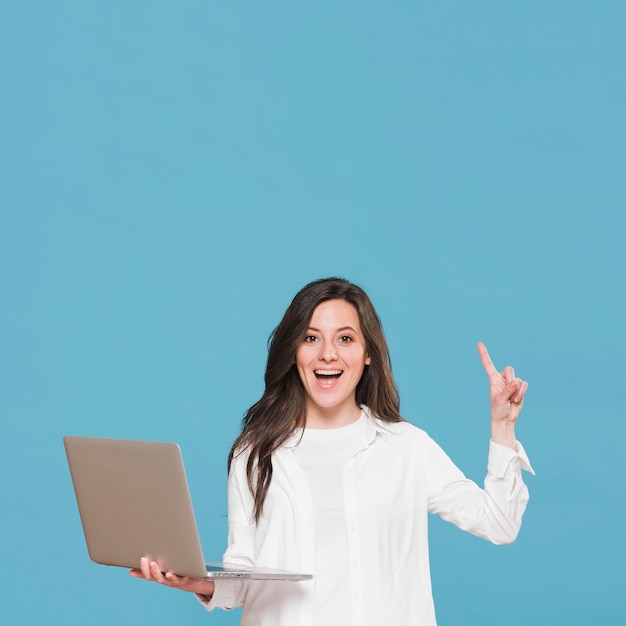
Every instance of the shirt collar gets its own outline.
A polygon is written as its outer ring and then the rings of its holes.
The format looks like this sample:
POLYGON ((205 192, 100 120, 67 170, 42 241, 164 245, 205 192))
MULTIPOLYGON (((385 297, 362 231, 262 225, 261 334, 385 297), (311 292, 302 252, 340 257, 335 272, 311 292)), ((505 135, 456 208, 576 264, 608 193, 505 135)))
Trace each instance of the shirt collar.
MULTIPOLYGON (((378 435, 386 438, 392 432, 391 425, 380 420, 374 415, 370 408, 363 404, 360 406, 367 419, 364 432, 364 447, 371 445, 378 435)), ((302 432, 299 427, 285 442, 283 445, 286 448, 293 448, 297 446, 301 438, 302 432)))
POLYGON ((366 430, 365 432, 366 444, 371 445, 378 434, 384 438, 385 438, 394 431, 391 429, 392 423, 383 422, 374 415, 370 408, 365 405, 360 405, 367 418, 366 430))

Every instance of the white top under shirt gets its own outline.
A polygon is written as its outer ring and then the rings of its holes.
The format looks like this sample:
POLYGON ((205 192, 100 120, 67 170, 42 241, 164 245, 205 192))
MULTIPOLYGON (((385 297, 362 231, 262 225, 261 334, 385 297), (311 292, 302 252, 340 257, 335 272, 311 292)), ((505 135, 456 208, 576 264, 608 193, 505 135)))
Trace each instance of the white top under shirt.
POLYGON ((367 417, 362 413, 357 421, 347 426, 329 429, 304 429, 302 439, 294 451, 295 458, 302 469, 310 490, 313 509, 315 556, 314 626, 346 626, 352 623, 352 615, 348 541, 344 489, 344 468, 346 463, 360 448, 364 439, 367 417))

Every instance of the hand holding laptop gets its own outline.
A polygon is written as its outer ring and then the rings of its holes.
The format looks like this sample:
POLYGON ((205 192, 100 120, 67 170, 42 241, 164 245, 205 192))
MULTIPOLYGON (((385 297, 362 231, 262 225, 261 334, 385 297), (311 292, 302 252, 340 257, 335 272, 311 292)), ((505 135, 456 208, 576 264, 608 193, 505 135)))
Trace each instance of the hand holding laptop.
POLYGON ((142 578, 149 581, 153 581, 166 586, 205 596, 209 598, 213 595, 215 585, 213 581, 203 577, 178 576, 171 572, 163 573, 156 561, 148 561, 147 557, 142 557, 140 561, 140 568, 130 570, 130 576, 138 578, 142 578))

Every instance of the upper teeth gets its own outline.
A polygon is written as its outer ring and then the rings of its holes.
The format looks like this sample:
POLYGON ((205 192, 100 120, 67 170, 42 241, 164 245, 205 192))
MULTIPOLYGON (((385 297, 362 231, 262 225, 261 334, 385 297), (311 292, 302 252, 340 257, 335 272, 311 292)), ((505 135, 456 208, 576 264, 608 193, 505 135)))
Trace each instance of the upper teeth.
POLYGON ((338 375, 342 373, 342 371, 340 370, 315 370, 315 374, 318 375, 338 375))

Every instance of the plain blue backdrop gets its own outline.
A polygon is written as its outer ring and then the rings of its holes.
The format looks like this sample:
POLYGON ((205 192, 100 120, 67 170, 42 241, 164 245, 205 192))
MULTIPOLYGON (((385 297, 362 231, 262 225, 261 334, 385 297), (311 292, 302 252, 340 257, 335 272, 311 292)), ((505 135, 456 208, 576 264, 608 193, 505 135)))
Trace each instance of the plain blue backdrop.
POLYGON ((267 338, 297 289, 314 278, 341 274, 367 289, 385 324, 406 418, 429 431, 471 479, 483 481, 489 432, 488 386, 474 344, 485 341, 498 368, 510 363, 531 384, 518 430, 538 474, 528 477, 531 499, 519 540, 498 548, 432 519, 431 538, 433 585, 440 626, 620 625, 626 622, 623 456, 626 256, 624 250, 626 171, 624 2, 329 2, 120 2, 6 2, 0 7, 0 202, 1 341, 0 374, 2 520, 0 621, 5 624, 237 624, 238 614, 205 613, 191 597, 129 578, 124 570, 95 565, 88 559, 62 445, 65 433, 176 441, 182 446, 205 552, 213 559, 220 557, 226 542, 226 457, 243 413, 261 395, 267 338))

